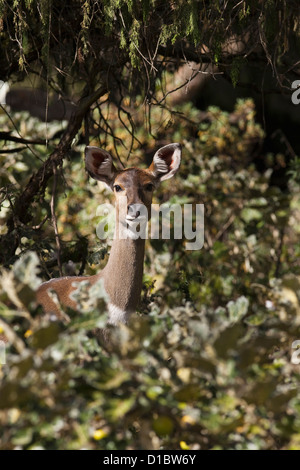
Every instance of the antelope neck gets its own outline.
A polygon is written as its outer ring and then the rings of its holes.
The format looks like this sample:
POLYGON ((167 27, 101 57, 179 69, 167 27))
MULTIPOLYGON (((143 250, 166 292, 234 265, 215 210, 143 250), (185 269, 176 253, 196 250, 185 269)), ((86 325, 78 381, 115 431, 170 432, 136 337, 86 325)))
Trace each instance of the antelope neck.
POLYGON ((125 323, 128 319, 128 315, 136 310, 140 297, 142 286, 143 268, 144 258, 145 240, 140 238, 135 240, 128 238, 124 239, 114 239, 111 250, 108 262, 100 275, 104 280, 104 286, 110 299, 110 322, 113 323, 115 322, 112 316, 124 316, 125 323))

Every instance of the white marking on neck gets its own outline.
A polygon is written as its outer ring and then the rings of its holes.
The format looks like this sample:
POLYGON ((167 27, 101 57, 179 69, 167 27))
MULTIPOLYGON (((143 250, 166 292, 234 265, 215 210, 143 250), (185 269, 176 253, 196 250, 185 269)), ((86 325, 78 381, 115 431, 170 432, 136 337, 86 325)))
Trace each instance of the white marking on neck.
POLYGON ((111 324, 115 325, 119 323, 124 323, 125 325, 128 321, 129 317, 132 312, 123 310, 111 303, 109 303, 108 306, 108 313, 109 311, 108 319, 108 323, 111 324))

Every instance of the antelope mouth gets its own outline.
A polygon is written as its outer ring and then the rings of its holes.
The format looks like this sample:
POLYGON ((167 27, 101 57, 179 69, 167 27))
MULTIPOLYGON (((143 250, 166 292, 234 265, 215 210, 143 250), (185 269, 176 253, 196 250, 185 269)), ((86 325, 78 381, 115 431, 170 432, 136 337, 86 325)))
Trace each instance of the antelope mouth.
POLYGON ((137 217, 133 217, 128 215, 125 219, 125 222, 130 225, 136 225, 140 223, 145 223, 147 221, 147 217, 143 215, 141 215, 137 217))

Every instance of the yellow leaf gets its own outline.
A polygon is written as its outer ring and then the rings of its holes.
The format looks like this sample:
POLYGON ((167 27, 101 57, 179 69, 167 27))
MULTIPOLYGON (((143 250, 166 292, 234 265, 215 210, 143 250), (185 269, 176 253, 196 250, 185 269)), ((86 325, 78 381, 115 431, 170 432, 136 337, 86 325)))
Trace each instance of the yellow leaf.
POLYGON ((188 450, 190 449, 189 445, 187 445, 185 441, 180 441, 180 448, 183 450, 188 450))
POLYGON ((29 329, 24 333, 24 337, 26 338, 30 337, 33 333, 33 331, 29 329))
POLYGON ((103 429, 98 429, 94 431, 93 438, 96 440, 100 440, 106 437, 107 437, 108 433, 103 429))
POLYGON ((182 424, 185 425, 195 425, 196 423, 196 421, 192 416, 188 415, 184 415, 181 419, 182 424))

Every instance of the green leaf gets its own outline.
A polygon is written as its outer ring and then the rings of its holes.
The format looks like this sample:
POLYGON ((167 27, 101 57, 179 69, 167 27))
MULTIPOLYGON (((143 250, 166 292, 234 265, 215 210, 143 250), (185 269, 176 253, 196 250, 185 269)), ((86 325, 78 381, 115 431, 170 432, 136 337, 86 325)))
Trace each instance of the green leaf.
POLYGON ((249 305, 249 301, 246 297, 242 296, 235 301, 229 301, 227 305, 227 307, 229 314, 229 318, 232 323, 233 323, 237 322, 247 314, 248 309, 249 305))

